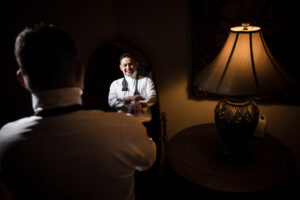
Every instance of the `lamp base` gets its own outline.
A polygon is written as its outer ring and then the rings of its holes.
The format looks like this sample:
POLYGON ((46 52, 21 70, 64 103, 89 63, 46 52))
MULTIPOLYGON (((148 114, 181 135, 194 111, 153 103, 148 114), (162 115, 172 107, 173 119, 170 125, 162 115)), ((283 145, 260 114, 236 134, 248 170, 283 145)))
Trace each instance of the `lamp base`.
POLYGON ((249 140, 252 136, 255 130, 258 123, 259 117, 259 110, 255 103, 252 99, 238 98, 225 98, 218 103, 215 109, 215 119, 216 127, 219 133, 222 142, 222 146, 221 153, 226 156, 236 157, 239 156, 244 155, 247 149, 247 145, 249 140))

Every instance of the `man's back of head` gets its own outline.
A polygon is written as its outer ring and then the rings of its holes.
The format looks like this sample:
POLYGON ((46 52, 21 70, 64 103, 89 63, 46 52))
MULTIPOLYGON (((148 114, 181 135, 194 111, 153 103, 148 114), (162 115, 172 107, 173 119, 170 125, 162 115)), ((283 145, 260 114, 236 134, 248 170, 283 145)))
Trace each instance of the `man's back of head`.
POLYGON ((69 87, 72 83, 72 76, 74 76, 74 71, 79 70, 74 68, 74 66, 78 65, 78 54, 73 40, 63 31, 51 25, 45 25, 41 24, 33 27, 24 29, 18 36, 15 43, 15 56, 21 71, 26 80, 28 85, 31 90, 44 90, 62 87, 69 87))

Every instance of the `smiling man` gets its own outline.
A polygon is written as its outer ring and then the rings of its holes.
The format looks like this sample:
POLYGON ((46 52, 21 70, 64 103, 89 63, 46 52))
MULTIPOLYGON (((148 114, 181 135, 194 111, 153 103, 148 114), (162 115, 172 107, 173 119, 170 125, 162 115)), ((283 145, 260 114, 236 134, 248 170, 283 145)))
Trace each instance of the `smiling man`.
POLYGON ((153 81, 148 77, 144 77, 138 74, 138 63, 134 55, 129 53, 126 53, 120 56, 120 69, 125 77, 113 81, 110 87, 109 95, 108 100, 110 106, 114 108, 118 111, 127 113, 129 115, 135 115, 140 122, 146 122, 150 121, 152 117, 150 107, 156 103, 156 93, 153 81))

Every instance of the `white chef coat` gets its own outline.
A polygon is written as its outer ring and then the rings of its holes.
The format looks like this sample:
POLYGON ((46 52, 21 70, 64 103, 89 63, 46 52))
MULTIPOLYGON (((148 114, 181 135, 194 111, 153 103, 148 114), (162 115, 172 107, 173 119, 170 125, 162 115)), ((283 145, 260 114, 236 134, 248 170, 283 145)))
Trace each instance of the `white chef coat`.
MULTIPOLYGON (((138 102, 133 101, 126 104, 126 98, 130 96, 134 96, 135 88, 136 90, 136 77, 137 71, 132 76, 128 76, 124 75, 127 85, 128 91, 122 91, 123 85, 122 83, 124 78, 117 79, 111 83, 109 92, 108 101, 110 106, 117 109, 119 111, 125 112, 130 115, 131 111, 131 106, 138 102)), ((151 112, 150 107, 156 103, 156 93, 154 84, 151 78, 147 77, 139 76, 138 79, 138 89, 139 94, 146 100, 139 101, 145 105, 141 111, 135 114, 135 115, 140 122, 146 122, 151 120, 152 116, 151 112)))

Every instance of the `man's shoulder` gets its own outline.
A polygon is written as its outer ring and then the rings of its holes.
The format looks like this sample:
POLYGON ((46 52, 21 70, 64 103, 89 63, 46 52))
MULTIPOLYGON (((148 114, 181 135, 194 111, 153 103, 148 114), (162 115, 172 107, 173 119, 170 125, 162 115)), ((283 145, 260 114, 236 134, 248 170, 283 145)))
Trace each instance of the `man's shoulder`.
POLYGON ((130 116, 122 112, 106 112, 101 110, 95 109, 91 110, 85 110, 91 117, 97 121, 108 121, 114 124, 129 124, 127 123, 138 125, 140 124, 137 119, 133 116, 130 116))
POLYGON ((118 79, 117 79, 111 82, 110 88, 113 87, 118 87, 122 85, 123 77, 118 79))
POLYGON ((2 126, 2 127, 0 130, 0 140, 4 140, 10 138, 14 138, 18 137, 24 132, 30 129, 30 127, 37 123, 37 122, 40 117, 32 116, 28 117, 21 118, 17 120, 9 122, 2 126))
POLYGON ((26 125, 33 123, 34 121, 40 118, 41 117, 33 116, 28 116, 30 117, 26 117, 18 119, 14 121, 8 122, 1 127, 0 131, 2 131, 4 129, 11 128, 23 125, 23 126, 26 125))
POLYGON ((152 83, 152 81, 151 77, 139 75, 138 79, 146 82, 149 81, 151 81, 152 83))
POLYGON ((130 116, 122 112, 105 112, 97 110, 91 110, 87 112, 88 117, 83 120, 90 124, 91 129, 104 130, 105 130, 111 134, 115 135, 113 136, 120 135, 124 135, 125 132, 128 138, 129 135, 134 136, 138 134, 146 133, 146 129, 145 128, 138 120, 135 116, 130 116))
POLYGON ((132 116, 122 112, 105 112, 106 117, 111 120, 118 121, 122 123, 123 122, 134 124, 136 124, 140 125, 140 124, 136 118, 137 117, 132 116))

